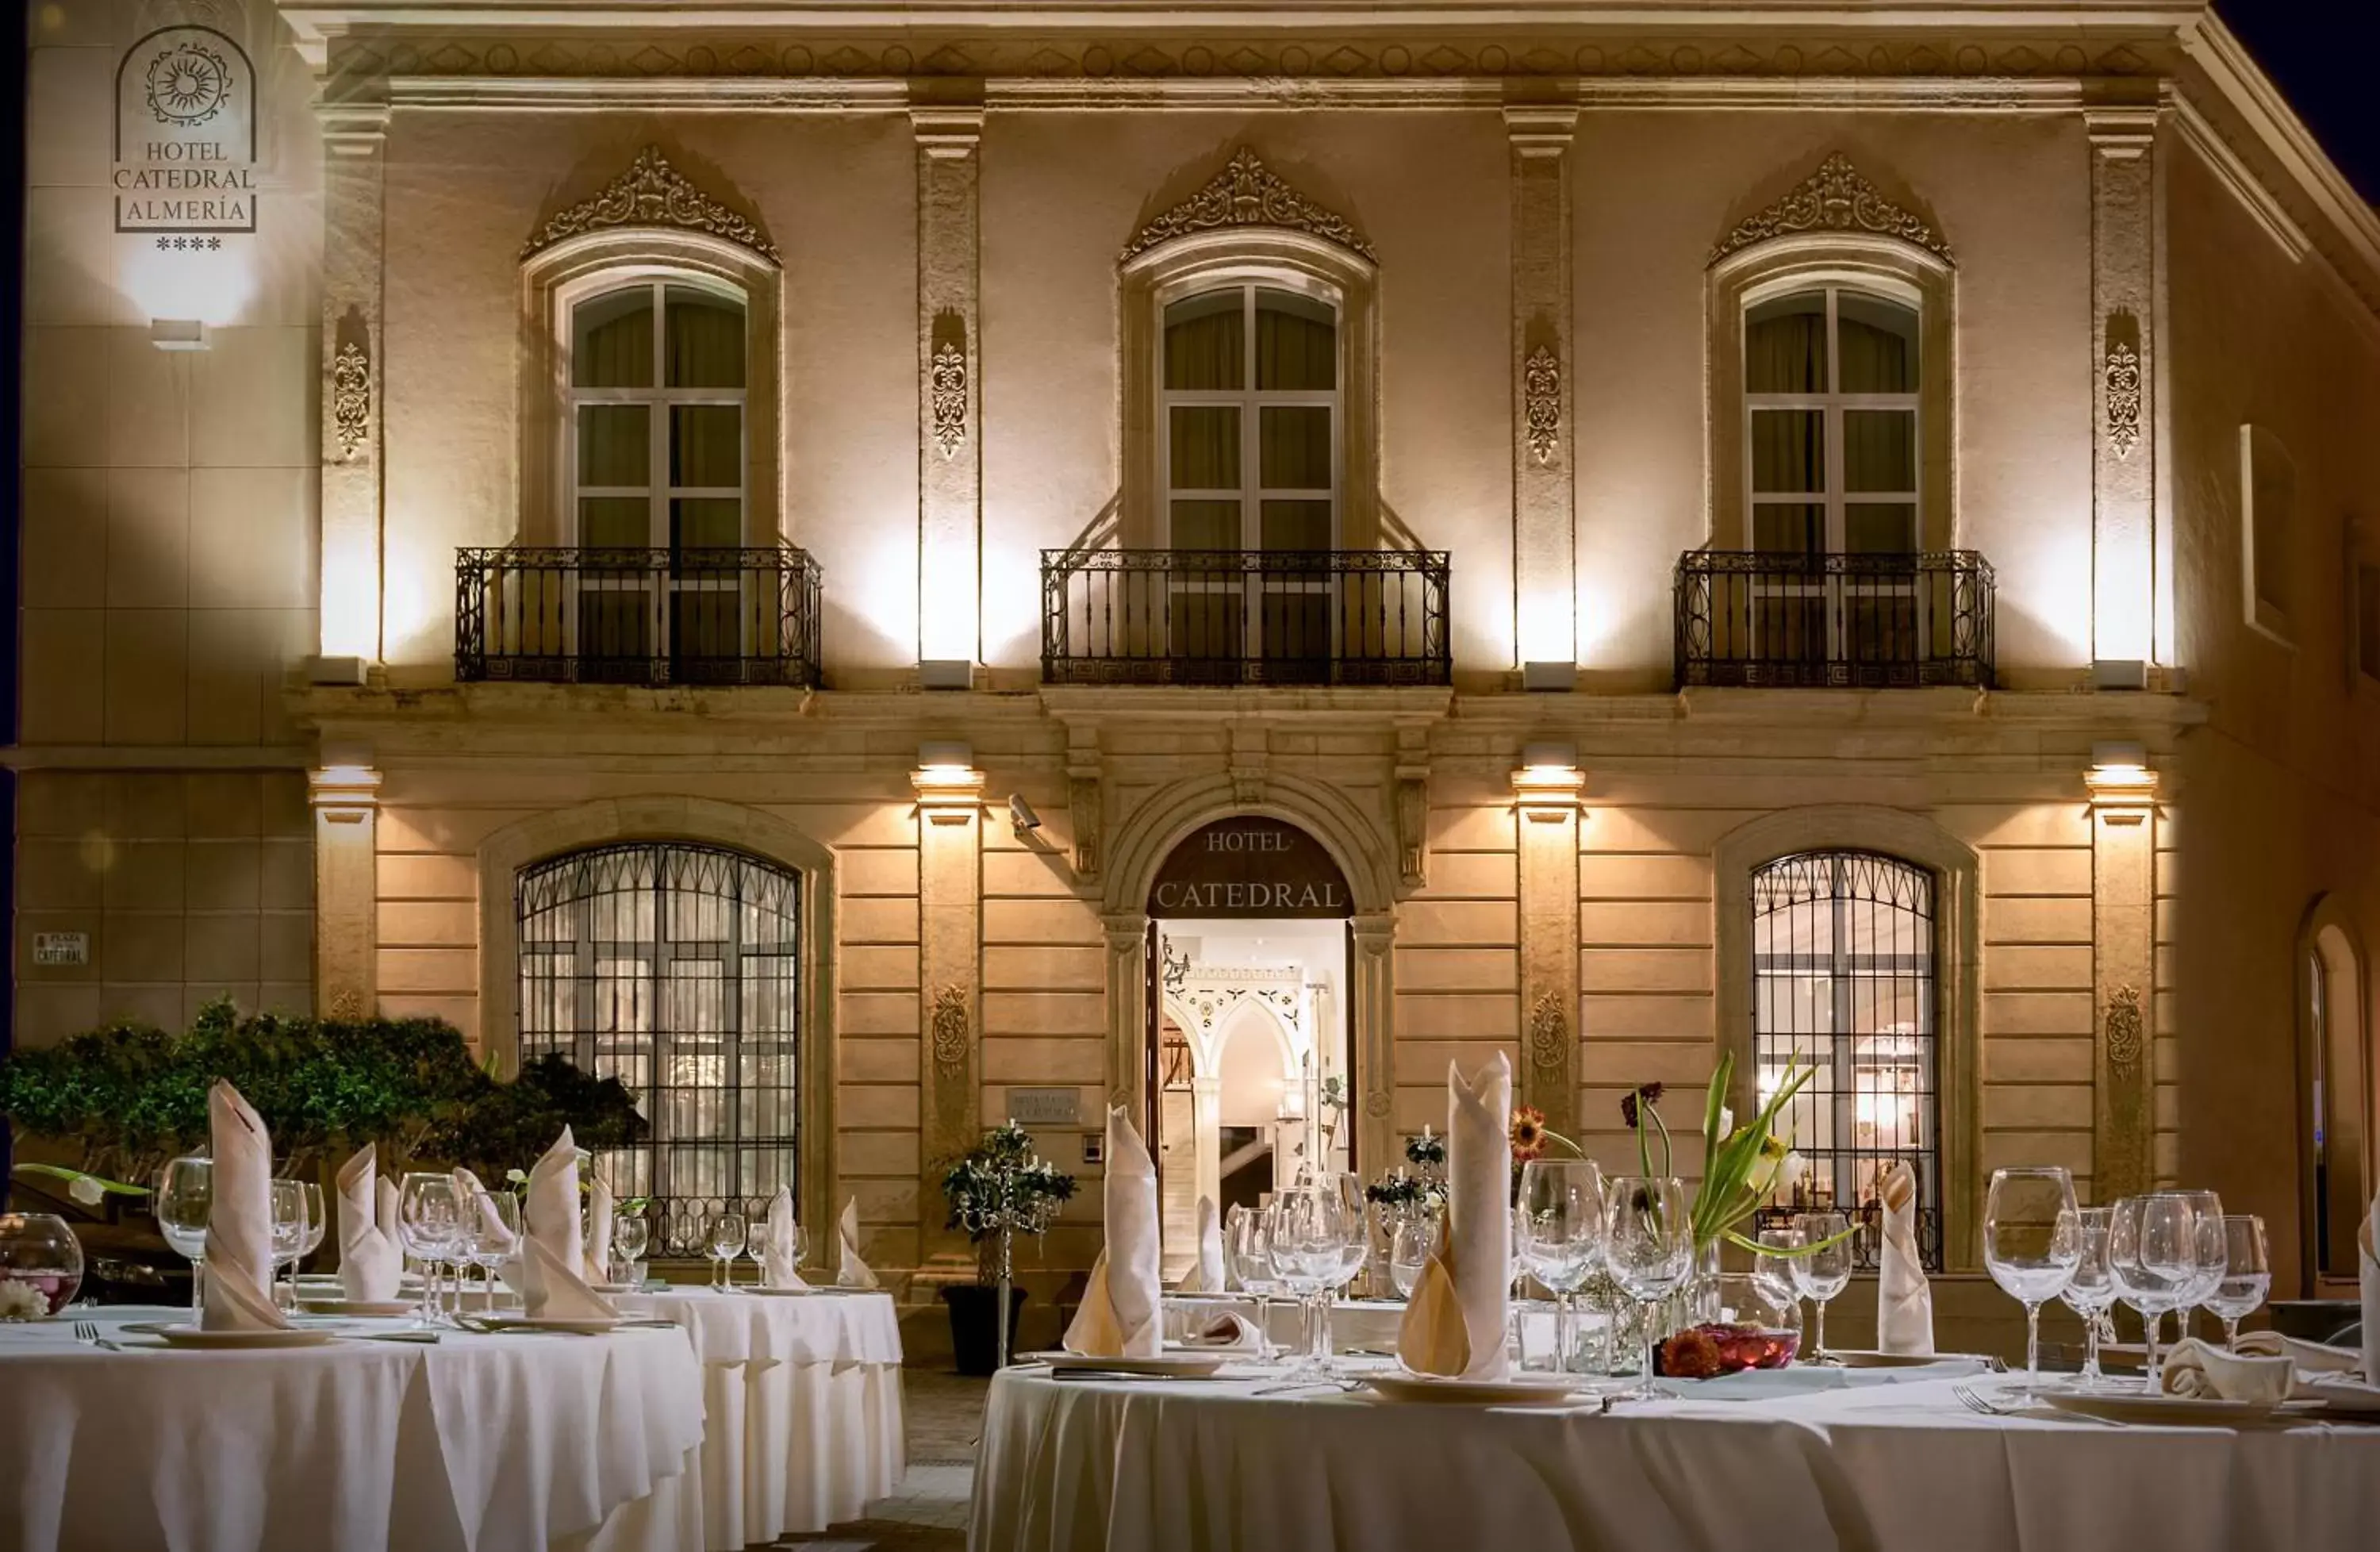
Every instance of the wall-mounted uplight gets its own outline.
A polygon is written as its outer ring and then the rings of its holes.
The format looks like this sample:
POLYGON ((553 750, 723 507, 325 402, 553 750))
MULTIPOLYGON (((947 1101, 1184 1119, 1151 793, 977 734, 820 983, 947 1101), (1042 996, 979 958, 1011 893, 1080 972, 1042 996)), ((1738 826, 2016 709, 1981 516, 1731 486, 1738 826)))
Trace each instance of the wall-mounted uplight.
POLYGON ((918 746, 918 765, 910 777, 921 808, 933 824, 962 824, 979 811, 985 775, 974 768, 971 746, 958 741, 926 741, 918 746))
POLYGON ((1577 767, 1575 747, 1570 744, 1531 743, 1524 747, 1521 767, 1513 772, 1512 781, 1523 812, 1534 819, 1549 822, 1560 818, 1565 810, 1575 810, 1584 783, 1584 772, 1577 767))
POLYGON ((210 348, 204 321, 194 319, 152 319, 149 325, 150 340, 153 347, 166 351, 202 351, 210 348))
POLYGON ((2092 763, 2083 775, 2092 807, 2114 824, 2140 824, 2154 807, 2159 782, 2158 773, 2150 767, 2144 746, 2129 742, 2103 742, 2093 745, 2092 763))

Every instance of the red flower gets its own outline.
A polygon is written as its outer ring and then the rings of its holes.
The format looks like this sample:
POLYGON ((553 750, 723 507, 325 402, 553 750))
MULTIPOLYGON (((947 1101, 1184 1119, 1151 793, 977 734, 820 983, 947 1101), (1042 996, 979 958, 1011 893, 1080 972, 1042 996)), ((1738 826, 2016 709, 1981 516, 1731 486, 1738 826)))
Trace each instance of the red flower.
POLYGON ((1621 1109, 1625 1124, 1633 1130, 1639 1126, 1640 1106, 1657 1106, 1664 1096, 1664 1085, 1658 1082, 1641 1085, 1621 1099, 1621 1109))

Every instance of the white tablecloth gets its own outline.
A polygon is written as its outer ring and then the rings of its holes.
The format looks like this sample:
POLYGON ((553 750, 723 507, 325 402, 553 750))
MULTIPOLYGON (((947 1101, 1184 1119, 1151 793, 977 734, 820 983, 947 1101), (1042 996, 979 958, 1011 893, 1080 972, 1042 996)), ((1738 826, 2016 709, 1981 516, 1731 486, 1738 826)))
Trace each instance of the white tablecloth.
POLYGON ((703 1365, 704 1436, 698 1466, 709 1546, 719 1552, 859 1519, 867 1503, 891 1495, 905 1467, 900 1341, 894 1303, 885 1292, 824 1291, 791 1297, 689 1290, 662 1294, 620 1296, 625 1308, 671 1318, 684 1328, 703 1365))
POLYGON ((1228 1548, 1442 1552, 1448 1546, 1855 1549, 1881 1552, 2099 1552, 2133 1547, 2179 1552, 2286 1547, 2297 1552, 2368 1552, 2380 1539, 2380 1428, 2326 1425, 2247 1430, 2117 1426, 2081 1419, 1979 1416, 1960 1405, 1948 1378, 1842 1376, 1849 1388, 1748 1400, 1696 1399, 1623 1407, 1610 1413, 1389 1405, 1359 1396, 1255 1397, 1253 1383, 1055 1381, 1038 1367, 1005 1371, 991 1386, 969 1539, 979 1552, 1040 1552, 1102 1547, 1167 1552, 1228 1548))
MULTIPOLYGON (((638 1328, 604 1336, 448 1334, 436 1345, 344 1340, 322 1346, 232 1352, 149 1348, 117 1353, 74 1341, 70 1320, 0 1327, 0 1552, 508 1552, 560 1546, 607 1552, 691 1552, 702 1543, 698 1496, 676 1490, 702 1437, 700 1372, 679 1336, 638 1328)), ((119 1332, 126 1320, 188 1320, 188 1309, 77 1311, 131 1346, 153 1340, 119 1332)), ((401 1329, 403 1322, 358 1322, 359 1329, 401 1329)))

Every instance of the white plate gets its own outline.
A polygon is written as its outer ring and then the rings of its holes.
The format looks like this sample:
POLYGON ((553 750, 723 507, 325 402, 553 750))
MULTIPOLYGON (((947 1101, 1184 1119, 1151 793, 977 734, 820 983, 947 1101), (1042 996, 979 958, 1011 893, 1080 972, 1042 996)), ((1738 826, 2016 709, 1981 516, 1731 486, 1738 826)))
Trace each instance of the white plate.
POLYGON ((310 1314, 350 1317, 389 1317, 408 1316, 418 1308, 418 1303, 401 1300, 388 1301, 350 1301, 339 1298, 300 1297, 301 1307, 310 1314))
POLYGON ((321 1345, 333 1341, 339 1332, 324 1327, 299 1327, 285 1329, 208 1331, 190 1325, 140 1323, 119 1328, 124 1332, 156 1336, 174 1347, 206 1349, 283 1348, 321 1345))
POLYGON ((2289 1402, 2278 1407, 2222 1400, 2139 1393, 2075 1391, 2044 1388, 2037 1393, 2038 1400, 2053 1409, 2115 1422, 2209 1426, 2266 1422, 2277 1418, 2301 1417, 2317 1409, 2306 1402, 2289 1402))
POLYGON ((2325 1413, 2361 1417, 2380 1417, 2380 1387, 2339 1377, 2308 1382, 2305 1388, 2321 1402, 2325 1413))
POLYGON ((1054 1373, 1069 1371, 1196 1377, 1209 1376, 1220 1369, 1232 1355, 1180 1353, 1154 1358, 1097 1358, 1060 1352, 1048 1352, 1020 1355, 1019 1362, 1046 1364, 1054 1373))
POLYGON ((1566 1404, 1577 1399, 1578 1382, 1565 1376, 1520 1376, 1499 1381, 1472 1381, 1393 1373, 1366 1376, 1365 1386, 1386 1399, 1397 1401, 1463 1405, 1513 1406, 1546 1406, 1566 1404))
POLYGON ((489 1315, 478 1317, 479 1323, 493 1330, 546 1330, 587 1334, 606 1334, 627 1323, 624 1316, 572 1318, 568 1317, 489 1315))
POLYGON ((1932 1354, 1926 1355, 1889 1353, 1874 1350, 1829 1350, 1814 1360, 1802 1360, 1806 1364, 1820 1364, 1829 1359, 1846 1368, 1890 1368, 1924 1366, 1965 1358, 1965 1354, 1932 1354))
POLYGON ((812 1285, 795 1288, 749 1287, 736 1289, 736 1292, 765 1297, 797 1297, 812 1295, 825 1291, 812 1285))

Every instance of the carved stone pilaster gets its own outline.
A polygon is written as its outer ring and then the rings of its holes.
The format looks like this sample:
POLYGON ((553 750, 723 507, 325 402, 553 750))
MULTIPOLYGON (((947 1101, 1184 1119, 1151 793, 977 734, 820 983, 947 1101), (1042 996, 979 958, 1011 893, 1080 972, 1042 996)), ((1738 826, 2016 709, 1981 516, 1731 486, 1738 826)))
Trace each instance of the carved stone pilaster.
POLYGON ((1578 828, 1582 775, 1566 769, 1525 770, 1516 777, 1518 819, 1521 1003, 1524 1014, 1521 1054, 1515 1071, 1516 1098, 1539 1108, 1555 1132, 1571 1135, 1577 1108, 1576 1075, 1579 1066, 1576 1016, 1580 997, 1578 828))
POLYGON ((1569 151, 1576 124, 1575 106, 1508 105, 1505 112, 1510 141, 1514 545, 1517 654, 1521 663, 1576 661, 1576 558, 1575 487, 1571 456, 1571 385, 1565 365, 1572 358, 1572 277, 1569 151))
POLYGON ((1350 924, 1354 944, 1348 1011, 1352 1045, 1362 1089, 1355 1123, 1358 1158, 1384 1162, 1393 1155, 1394 1018, 1393 953, 1394 918, 1385 914, 1354 916, 1350 924))
POLYGON ((1102 864, 1103 810, 1102 768, 1096 728, 1079 725, 1070 728, 1067 771, 1074 846, 1074 866, 1077 880, 1087 881, 1098 879, 1102 864))
POLYGON ((978 104, 914 107, 911 114, 917 155, 919 415, 919 654, 921 661, 977 661, 980 652, 981 519, 980 416, 979 178, 982 111, 978 104))
POLYGON ((390 112, 381 101, 324 102, 316 108, 324 143, 321 374, 320 556, 318 627, 319 655, 376 661, 382 654, 382 567, 384 479, 382 454, 380 371, 384 227, 384 140, 390 112))
POLYGON ((1427 883, 1428 746, 1427 729, 1402 728, 1398 730, 1397 763, 1394 771, 1394 826, 1399 850, 1401 884, 1407 890, 1419 889, 1427 883))
MULTIPOLYGON (((929 1201, 939 1182, 936 1164, 972 1144, 980 1131, 981 775, 972 770, 952 773, 929 769, 912 775, 918 800, 919 898, 920 1097, 920 1195, 929 1201)), ((930 1219, 922 1226, 926 1254, 965 1246, 930 1219)))
POLYGON ((2103 661, 2152 662, 2159 657, 2160 571, 2156 528, 2157 469, 2155 396, 2157 231, 2155 107, 2095 108, 2087 113, 2091 159, 2094 404, 2093 447, 2093 656, 2103 661))
POLYGON ((2092 813, 2095 1096, 2093 1178, 2093 1198, 2103 1204, 2152 1187, 2154 1177, 2154 1057, 2147 1031, 2146 991, 2155 982, 2154 912, 2157 777, 2139 767, 2094 768, 2086 776, 2092 813))

